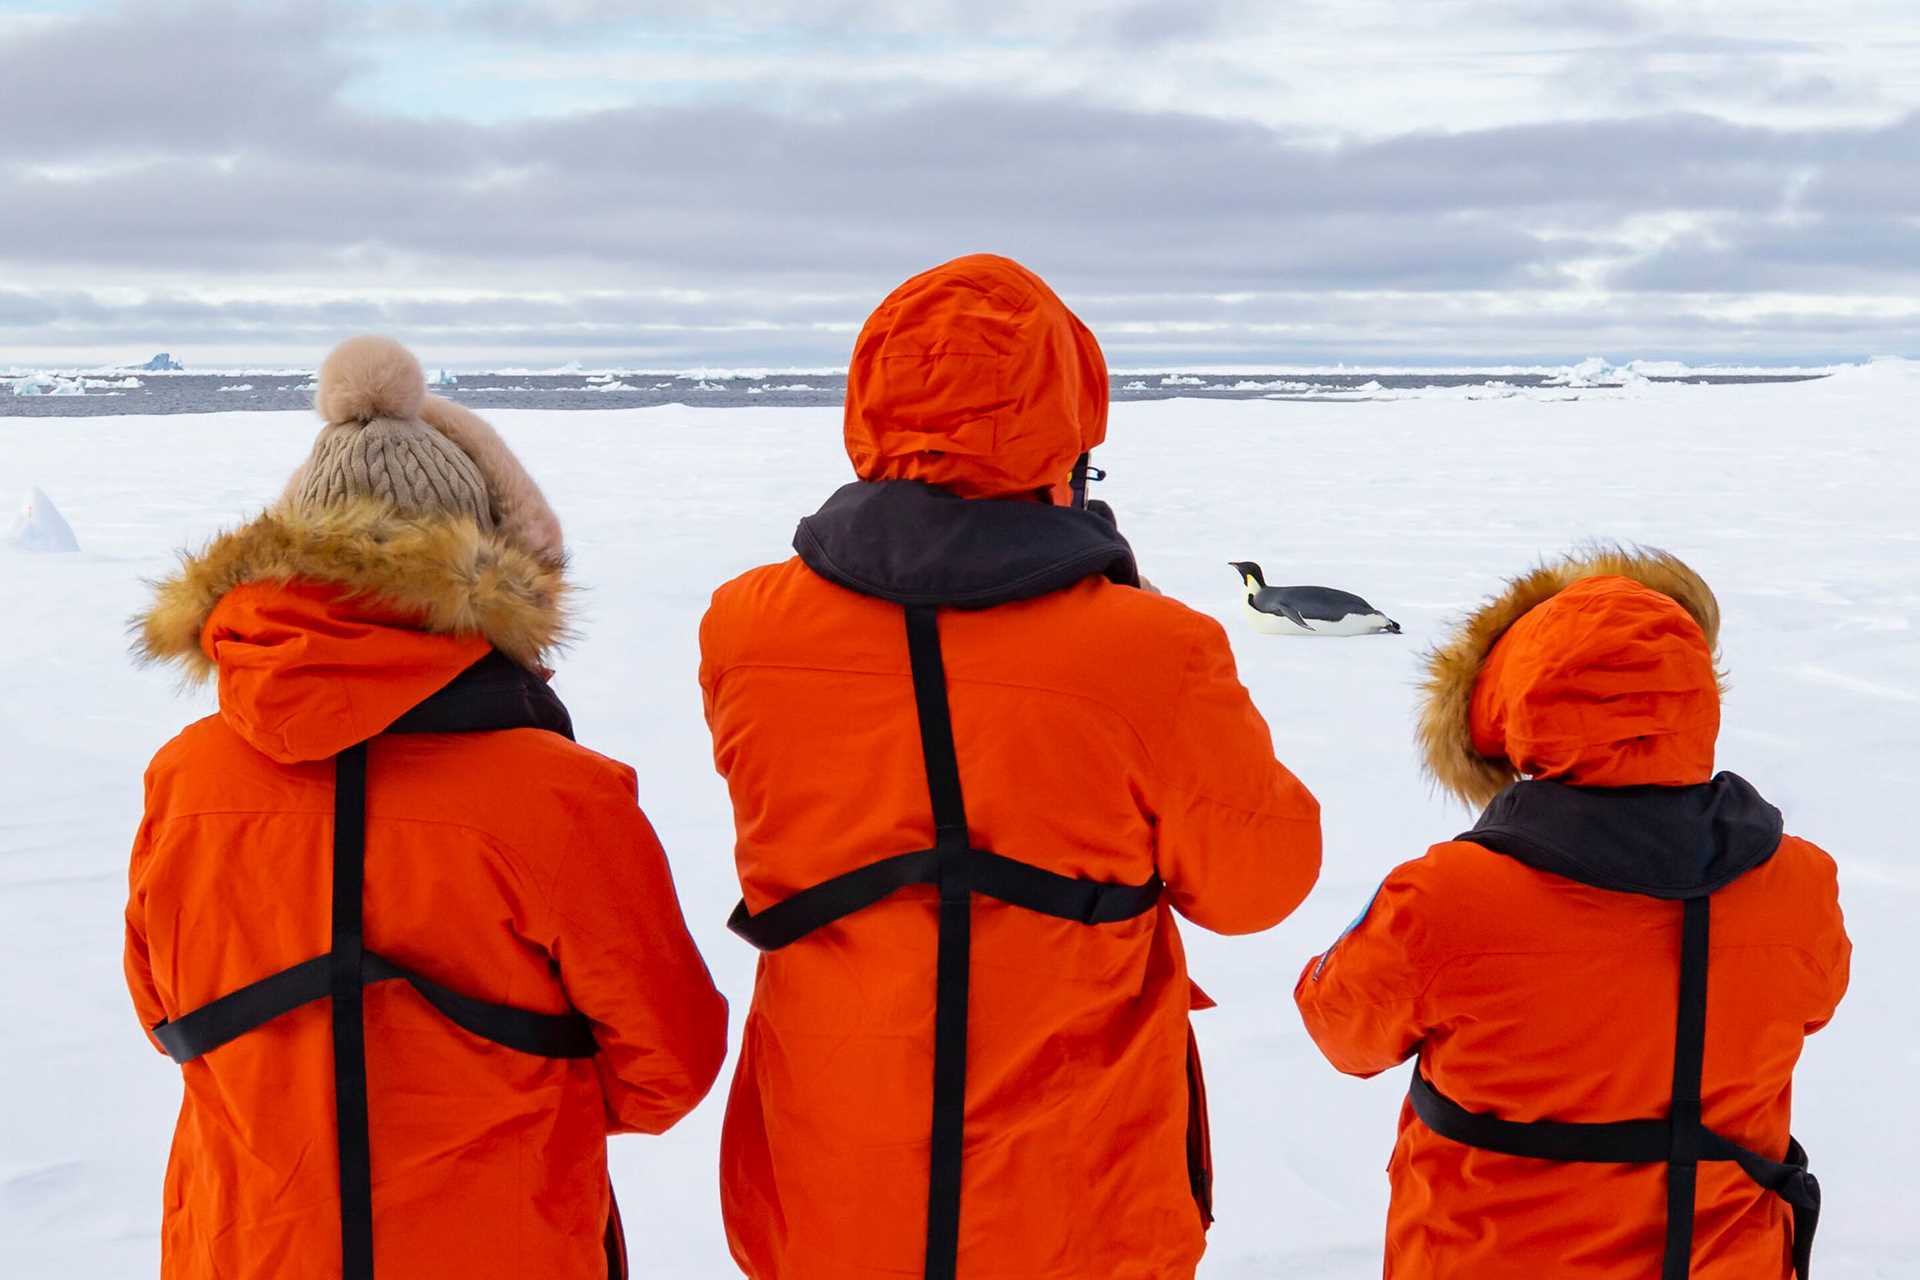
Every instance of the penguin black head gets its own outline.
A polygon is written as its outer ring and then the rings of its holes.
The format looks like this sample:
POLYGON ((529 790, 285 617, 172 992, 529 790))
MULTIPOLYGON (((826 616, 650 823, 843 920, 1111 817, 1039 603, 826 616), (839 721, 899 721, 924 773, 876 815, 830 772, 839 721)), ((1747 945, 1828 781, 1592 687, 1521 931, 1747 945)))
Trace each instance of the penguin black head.
POLYGON ((1230 562, 1230 567, 1234 568, 1241 576, 1243 581, 1249 577, 1262 588, 1266 587, 1262 570, 1256 562, 1230 562))

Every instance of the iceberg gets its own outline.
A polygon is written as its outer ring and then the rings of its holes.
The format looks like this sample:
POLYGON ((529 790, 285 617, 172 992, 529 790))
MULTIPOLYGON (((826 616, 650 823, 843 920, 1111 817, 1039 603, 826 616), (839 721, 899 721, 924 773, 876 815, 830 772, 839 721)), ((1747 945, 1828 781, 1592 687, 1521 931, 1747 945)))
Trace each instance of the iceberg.
POLYGON ((13 382, 13 392, 14 396, 75 396, 84 395, 86 390, 83 380, 77 378, 69 380, 50 373, 38 373, 13 382))
POLYGON ((170 353, 163 352, 155 355, 145 364, 132 367, 138 371, 159 372, 169 372, 184 371, 184 366, 173 360, 170 353))
POLYGON ((454 387, 458 385, 458 377, 445 369, 437 370, 436 376, 430 380, 429 385, 436 387, 454 387))
POLYGON ((1632 362, 1624 366, 1615 366, 1599 356, 1592 356, 1569 368, 1558 371, 1543 380, 1543 385, 1581 389, 1644 386, 1650 381, 1646 374, 1632 362))
POLYGON ((70 526, 41 488, 35 487, 30 491, 22 509, 10 526, 6 536, 7 545, 19 550, 46 553, 74 553, 81 549, 70 526))

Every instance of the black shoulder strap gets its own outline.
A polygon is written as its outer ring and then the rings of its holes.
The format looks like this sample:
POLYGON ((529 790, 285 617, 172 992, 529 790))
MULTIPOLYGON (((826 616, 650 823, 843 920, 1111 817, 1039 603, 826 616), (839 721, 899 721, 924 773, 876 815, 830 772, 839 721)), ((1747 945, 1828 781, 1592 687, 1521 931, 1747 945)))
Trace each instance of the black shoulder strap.
MULTIPOLYGON (((590 1058, 597 1050, 590 1022, 578 1013, 550 1015, 470 998, 392 962, 365 948, 363 921, 368 746, 361 742, 336 756, 332 834, 330 951, 241 988, 154 1029, 154 1035, 175 1061, 184 1064, 299 1006, 324 997, 331 1002, 343 1280, 373 1280, 373 1227, 363 989, 374 982, 403 979, 449 1021, 475 1035, 523 1053, 560 1058, 590 1058)), ((617 1218, 608 1224, 610 1269, 617 1218)))
POLYGON ((1677 1017, 1669 1124, 1670 1148, 1667 1159, 1667 1227, 1662 1280, 1687 1280, 1691 1271, 1698 1165, 1703 1155, 1702 1080, 1706 1028, 1710 942, 1710 897, 1705 895, 1684 900, 1677 1017))
POLYGON ((970 844, 957 761, 936 609, 920 606, 906 609, 908 644, 925 767, 936 830, 934 854, 939 876, 940 902, 938 922, 932 1110, 925 1276, 930 1280, 953 1280, 957 1270, 969 1013, 971 905, 970 844))
POLYGON ((803 890, 754 914, 742 900, 727 924, 763 952, 777 950, 914 884, 939 887, 931 1131, 925 1266, 927 1280, 954 1280, 957 1268, 965 1123, 972 897, 977 893, 1045 915, 1088 925, 1113 923, 1141 916, 1155 905, 1164 886, 1156 875, 1135 886, 1071 878, 973 845, 969 831, 954 739, 937 608, 929 605, 908 605, 905 613, 910 669, 935 836, 932 847, 883 858, 803 890))
POLYGON ((955 937, 954 919, 962 914, 950 901, 978 893, 1045 915, 1091 925, 1121 922, 1146 913, 1158 900, 1164 886, 1157 875, 1138 885, 1108 883, 1069 877, 971 845, 952 729, 937 610, 931 606, 910 606, 905 609, 910 666, 926 776, 935 824, 934 846, 884 858, 802 890, 754 914, 740 901, 729 919, 728 928, 763 951, 778 950, 823 927, 881 901, 898 890, 913 885, 940 885, 945 937, 955 937))
POLYGON ((369 1129, 361 967, 363 956, 363 900, 367 747, 360 743, 337 756, 333 831, 331 943, 329 968, 338 1144, 343 1280, 373 1280, 373 1248, 369 1129))
POLYGON ((1776 1161, 1734 1143, 1703 1124, 1702 1083, 1710 960, 1711 898, 1704 895, 1684 900, 1673 1075, 1668 1118, 1603 1123, 1514 1122, 1467 1110, 1435 1090, 1416 1066, 1409 1083, 1409 1101, 1417 1117, 1434 1133, 1462 1144, 1507 1155, 1564 1162, 1665 1164, 1668 1169, 1666 1223, 1661 1280, 1688 1280, 1691 1271, 1698 1165, 1703 1161, 1734 1162, 1758 1184, 1788 1202, 1793 1211, 1793 1258, 1796 1277, 1807 1280, 1821 1202, 1819 1185, 1809 1171, 1805 1150, 1791 1138, 1785 1160, 1776 1161))

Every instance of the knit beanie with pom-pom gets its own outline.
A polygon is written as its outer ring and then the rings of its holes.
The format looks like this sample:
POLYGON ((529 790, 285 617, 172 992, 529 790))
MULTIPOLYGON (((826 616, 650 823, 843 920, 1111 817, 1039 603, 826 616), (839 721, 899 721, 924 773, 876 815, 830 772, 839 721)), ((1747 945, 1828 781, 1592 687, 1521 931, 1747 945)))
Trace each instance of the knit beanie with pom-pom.
POLYGON ((475 413, 427 392, 423 371, 414 354, 390 338, 367 336, 346 340, 330 354, 320 368, 314 408, 326 422, 308 458, 291 478, 282 500, 292 507, 319 509, 368 498, 379 499, 408 514, 446 513, 471 518, 484 533, 499 533, 550 564, 565 559, 559 523, 530 476, 494 430, 475 413))

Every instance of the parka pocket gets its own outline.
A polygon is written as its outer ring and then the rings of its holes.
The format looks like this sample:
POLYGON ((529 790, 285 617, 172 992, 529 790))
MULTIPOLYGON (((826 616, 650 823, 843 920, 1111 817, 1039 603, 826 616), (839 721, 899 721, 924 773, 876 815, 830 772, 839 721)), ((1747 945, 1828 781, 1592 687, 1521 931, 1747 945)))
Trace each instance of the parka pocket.
POLYGON ((1189 1025, 1187 1056, 1187 1074, 1189 1101, 1187 1144, 1188 1170, 1191 1188, 1205 1228, 1213 1224, 1213 1168, 1206 1091, 1197 1040, 1189 1025))

